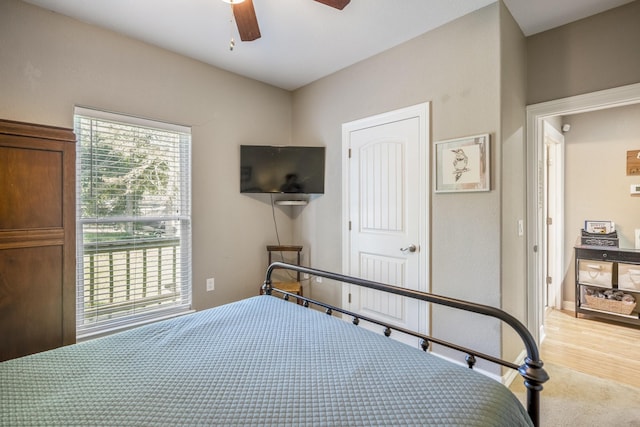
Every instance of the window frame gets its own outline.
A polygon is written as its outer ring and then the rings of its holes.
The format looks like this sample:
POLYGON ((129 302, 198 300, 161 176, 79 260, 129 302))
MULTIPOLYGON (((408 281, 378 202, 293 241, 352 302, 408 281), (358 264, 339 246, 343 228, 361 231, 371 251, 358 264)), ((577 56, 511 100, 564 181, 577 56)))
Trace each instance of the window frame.
MULTIPOLYGON (((191 244, 192 240, 191 223, 191 127, 168 123, 84 107, 76 106, 74 110, 74 127, 77 139, 76 174, 76 257, 77 261, 76 294, 76 339, 80 341, 167 318, 192 312, 192 261, 191 244), (100 217, 97 214, 91 217, 83 217, 82 208, 83 204, 82 191, 82 152, 84 144, 79 122, 87 119, 93 121, 104 121, 134 128, 150 129, 175 133, 179 136, 179 145, 175 151, 179 158, 180 171, 177 175, 179 179, 179 208, 177 214, 143 215, 120 215, 100 217), (84 323, 89 310, 85 310, 85 253, 84 226, 88 224, 102 224, 152 221, 170 221, 178 224, 179 258, 180 274, 173 286, 180 288, 178 303, 156 309, 144 309, 137 313, 130 313, 96 321, 91 324, 84 323)), ((140 239, 134 237, 131 241, 133 247, 140 239)), ((161 281, 159 267, 156 280, 161 281)), ((93 139, 89 143, 93 149, 93 139)))

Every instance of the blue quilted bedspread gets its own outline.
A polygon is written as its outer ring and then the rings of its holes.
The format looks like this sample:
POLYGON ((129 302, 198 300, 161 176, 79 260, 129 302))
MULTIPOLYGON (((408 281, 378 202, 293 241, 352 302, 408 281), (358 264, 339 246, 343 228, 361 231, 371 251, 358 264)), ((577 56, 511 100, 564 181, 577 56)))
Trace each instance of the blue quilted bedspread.
POLYGON ((311 425, 330 426, 417 425, 470 426, 518 426, 531 424, 521 404, 506 387, 483 375, 319 312, 268 296, 261 296, 63 348, 0 363, 0 425, 87 426, 204 426, 217 425, 296 426, 311 425))

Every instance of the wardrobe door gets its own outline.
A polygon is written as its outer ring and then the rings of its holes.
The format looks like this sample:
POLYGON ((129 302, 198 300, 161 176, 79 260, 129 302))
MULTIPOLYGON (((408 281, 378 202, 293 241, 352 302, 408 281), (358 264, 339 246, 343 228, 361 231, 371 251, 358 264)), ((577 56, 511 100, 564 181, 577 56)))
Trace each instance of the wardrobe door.
POLYGON ((72 130, 0 120, 0 343, 0 361, 50 349, 75 342, 75 137, 72 130))

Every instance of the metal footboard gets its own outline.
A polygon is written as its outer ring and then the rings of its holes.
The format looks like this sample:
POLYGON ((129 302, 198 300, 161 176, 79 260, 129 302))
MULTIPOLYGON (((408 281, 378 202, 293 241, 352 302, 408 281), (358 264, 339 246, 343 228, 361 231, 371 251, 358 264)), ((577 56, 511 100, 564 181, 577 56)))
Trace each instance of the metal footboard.
POLYGON ((533 337, 524 325, 514 317, 502 310, 493 307, 408 289, 326 271, 280 262, 273 262, 267 269, 264 283, 262 288, 265 294, 271 295, 274 290, 284 295, 286 299, 292 297, 303 301, 303 305, 307 307, 311 304, 324 308, 327 314, 331 314, 335 311, 344 314, 353 318, 353 323, 357 325, 361 319, 384 327, 385 335, 389 336, 393 329, 420 338, 422 349, 427 352, 432 342, 461 352, 467 355, 465 359, 470 369, 474 367, 477 357, 518 371, 524 380, 524 384, 527 389, 527 400, 526 409, 534 425, 539 427, 540 421, 540 393, 543 389, 543 385, 549 378, 540 359, 538 348, 533 337), (274 288, 272 284, 271 275, 275 269, 285 269, 321 277, 420 300, 480 314, 496 318, 506 323, 517 332, 524 344, 527 354, 523 364, 519 366, 511 362, 433 337, 390 325, 374 319, 318 301, 274 288))

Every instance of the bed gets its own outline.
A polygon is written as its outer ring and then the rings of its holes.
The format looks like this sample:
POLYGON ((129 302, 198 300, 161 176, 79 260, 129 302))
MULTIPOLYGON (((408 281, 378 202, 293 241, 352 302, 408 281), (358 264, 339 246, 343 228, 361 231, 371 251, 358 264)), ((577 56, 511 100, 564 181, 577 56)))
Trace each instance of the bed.
MULTIPOLYGON (((339 309, 305 297, 303 306, 272 296, 271 272, 278 267, 352 283, 454 306, 466 303, 309 268, 274 262, 267 270, 263 295, 84 342, 0 363, 0 426, 38 425, 197 426, 222 425, 298 426, 307 425, 338 426, 409 425, 528 426, 538 424, 539 392, 547 378, 534 343, 522 325, 516 326, 517 332, 524 336, 528 356, 523 366, 504 365, 518 369, 529 389, 527 410, 504 385, 480 373, 354 325, 360 318, 346 311, 342 317, 354 317, 353 323, 328 315, 339 309), (307 308, 314 303, 326 311, 307 308)), ((470 304, 466 309, 494 316, 494 308, 470 304)), ((463 348, 469 360, 488 356, 463 348)), ((424 336, 424 347, 439 340, 424 336)), ((518 321, 497 310, 510 323, 518 321)))

